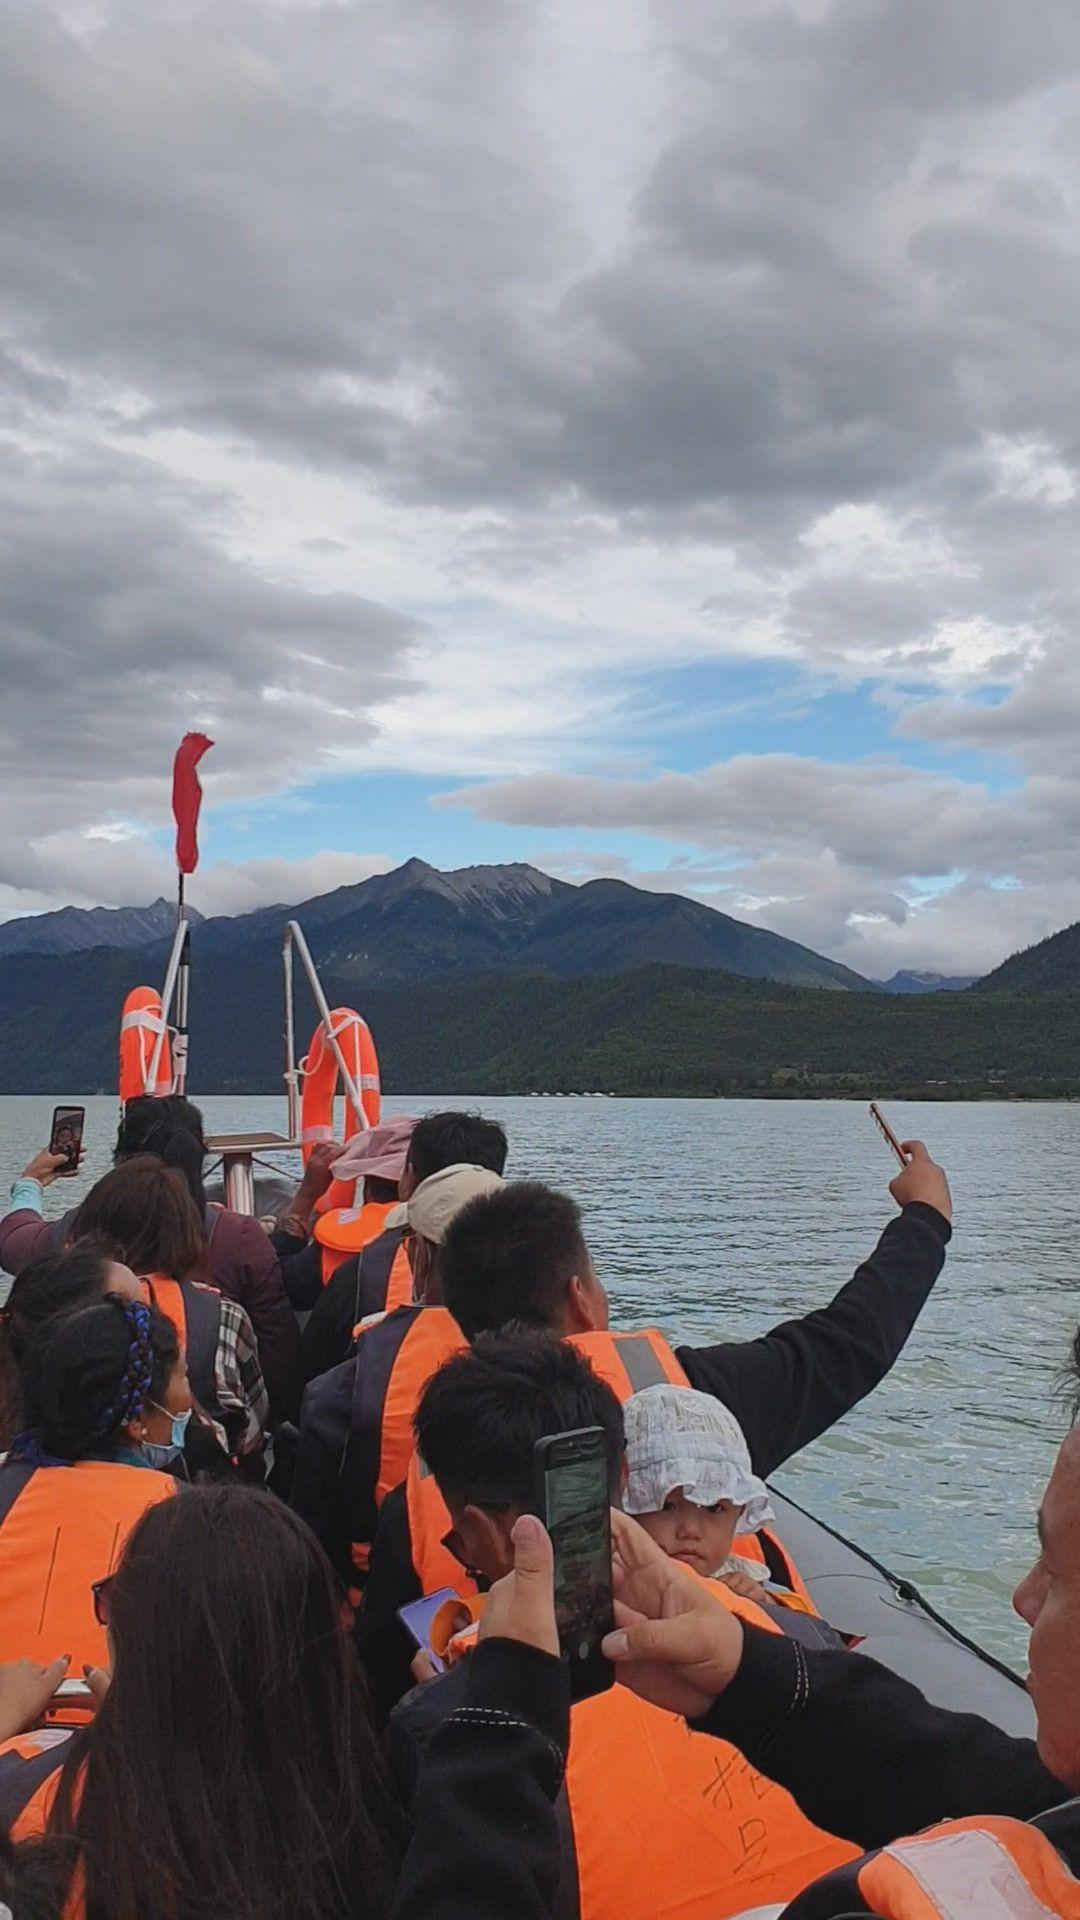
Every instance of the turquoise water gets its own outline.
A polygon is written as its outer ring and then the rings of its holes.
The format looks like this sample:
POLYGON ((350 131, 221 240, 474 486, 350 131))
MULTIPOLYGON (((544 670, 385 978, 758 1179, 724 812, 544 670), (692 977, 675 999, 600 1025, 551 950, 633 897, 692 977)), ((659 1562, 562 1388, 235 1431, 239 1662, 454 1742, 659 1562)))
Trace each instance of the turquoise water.
MULTIPOLYGON (((945 1272, 897 1368, 873 1396, 779 1476, 795 1497, 919 1584, 951 1617, 1003 1656, 1023 1665, 1024 1631, 1009 1610, 1009 1595, 1033 1554, 1035 1508, 1068 1416, 1056 1386, 1077 1320, 1075 1178, 1080 1159, 1080 1106, 1005 1104, 903 1106, 888 1109, 902 1135, 922 1136, 951 1172, 958 1228, 945 1272)), ((691 1342, 755 1336, 777 1321, 824 1303, 868 1252, 893 1209, 886 1188, 893 1164, 861 1105, 842 1102, 635 1101, 521 1098, 483 1101, 511 1135, 511 1174, 546 1178, 571 1190, 585 1206, 593 1254, 611 1294, 617 1324, 654 1324, 691 1342)), ((0 1174, 9 1180, 47 1137, 53 1099, 0 1098, 0 1174)), ((87 1163, 79 1180, 49 1190, 50 1210, 61 1211, 107 1165, 117 1116, 113 1099, 88 1100, 87 1163)), ((204 1103, 209 1128, 284 1128, 284 1100, 208 1098, 204 1103)), ((472 1104, 467 1096, 427 1095, 386 1101, 387 1110, 423 1112, 437 1105, 472 1104)))

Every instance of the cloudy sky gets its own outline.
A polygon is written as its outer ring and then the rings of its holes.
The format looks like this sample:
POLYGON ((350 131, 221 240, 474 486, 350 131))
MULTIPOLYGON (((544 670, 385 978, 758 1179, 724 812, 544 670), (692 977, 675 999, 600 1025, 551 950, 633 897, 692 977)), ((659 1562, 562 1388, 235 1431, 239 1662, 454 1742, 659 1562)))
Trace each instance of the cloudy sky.
POLYGON ((419 854, 442 866, 517 857, 574 879, 605 873, 687 892, 801 939, 875 976, 909 965, 973 972, 1080 915, 1080 548, 1080 10, 1074 0, 145 0, 5 0, 0 10, 0 784, 0 917, 73 902, 138 903, 170 887, 168 760, 186 727, 213 734, 197 904, 216 912, 303 896, 419 854))

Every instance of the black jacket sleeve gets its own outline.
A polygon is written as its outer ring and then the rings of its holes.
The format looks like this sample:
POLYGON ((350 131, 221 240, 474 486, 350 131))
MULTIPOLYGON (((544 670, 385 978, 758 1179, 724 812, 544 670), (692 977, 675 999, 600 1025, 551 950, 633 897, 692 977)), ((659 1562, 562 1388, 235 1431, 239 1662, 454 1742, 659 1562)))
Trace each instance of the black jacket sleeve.
POLYGON ((356 1617, 353 1640, 365 1668, 378 1721, 384 1724, 395 1705, 413 1686, 411 1663, 417 1648, 397 1617, 397 1609, 423 1596, 413 1565, 404 1485, 392 1491, 383 1503, 375 1536, 361 1610, 356 1617))
POLYGON ((342 1463, 348 1442, 352 1381, 348 1366, 337 1367, 308 1385, 301 1405, 298 1440, 289 1504, 307 1522, 347 1586, 352 1584, 351 1535, 348 1510, 342 1488, 342 1463))
POLYGON ((484 1641, 470 1658, 465 1699, 432 1737, 420 1772, 414 1825, 416 1836, 406 1855, 390 1920, 550 1920, 562 1862, 554 1803, 561 1782, 569 1740, 569 1680, 559 1659, 509 1640, 484 1641))
POLYGON ((348 1258, 336 1269, 327 1285, 321 1288, 302 1336, 301 1353, 302 1378, 305 1384, 343 1362, 350 1349, 352 1330, 357 1321, 358 1257, 348 1258))
POLYGON ((718 1397, 738 1419, 744 1431, 756 1472, 765 1478, 845 1415, 879 1383, 895 1363, 942 1269, 952 1228, 935 1209, 919 1202, 905 1209, 884 1231, 876 1249, 829 1305, 782 1324, 755 1341, 676 1350, 692 1386, 718 1397))
POLYGON ((317 1303, 322 1286, 322 1250, 318 1242, 312 1240, 299 1253, 280 1255, 281 1273, 287 1295, 293 1309, 298 1313, 312 1310, 317 1303))
POLYGON ((758 1770, 791 1792, 804 1813, 817 1824, 870 1850, 940 1820, 976 1814, 1000 1814, 1025 1819, 1068 1798, 1068 1791, 1042 1767, 1033 1741, 1012 1737, 978 1717, 934 1707, 910 1684, 861 1653, 812 1651, 794 1641, 744 1626, 745 1653, 736 1678, 695 1728, 737 1745, 758 1770))

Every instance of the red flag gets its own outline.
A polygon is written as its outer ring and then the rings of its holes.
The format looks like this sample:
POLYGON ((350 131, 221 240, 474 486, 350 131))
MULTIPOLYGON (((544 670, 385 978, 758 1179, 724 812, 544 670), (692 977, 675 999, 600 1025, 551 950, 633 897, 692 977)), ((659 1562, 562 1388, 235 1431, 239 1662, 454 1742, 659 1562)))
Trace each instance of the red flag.
POLYGON ((203 734, 191 732, 184 736, 174 760, 172 805, 177 827, 176 858, 180 873, 186 875, 193 873, 198 863, 197 827, 203 792, 196 771, 199 761, 214 743, 203 734))

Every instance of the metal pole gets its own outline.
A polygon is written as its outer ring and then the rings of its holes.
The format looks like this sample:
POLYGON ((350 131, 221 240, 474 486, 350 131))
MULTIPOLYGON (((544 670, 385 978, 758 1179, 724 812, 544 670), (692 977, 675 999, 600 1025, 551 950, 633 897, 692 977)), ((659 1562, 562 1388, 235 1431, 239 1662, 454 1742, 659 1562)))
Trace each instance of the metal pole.
POLYGON ((173 1049, 173 1091, 182 1096, 186 1090, 188 1055, 188 1032, 190 969, 190 928, 187 921, 185 901, 185 874, 181 871, 178 876, 178 926, 184 925, 185 934, 177 980, 177 1015, 173 1049))
POLYGON ((282 952, 284 985, 286 1069, 285 1076, 287 1099, 287 1130, 290 1140, 298 1140, 300 1123, 298 1076, 296 1065, 293 992, 292 933, 291 926, 286 929, 282 952))
POLYGON ((162 1051, 182 953, 188 931, 186 922, 182 921, 177 927, 168 965, 162 997, 163 1026, 156 1039, 150 1067, 149 1082, 151 1089, 156 1086, 162 1051))
POLYGON ((316 968, 299 923, 293 921, 288 923, 288 934, 299 951, 325 1032, 341 1073, 345 1093, 352 1106, 362 1132, 369 1130, 369 1123, 363 1107, 360 1091, 357 1087, 332 1027, 331 1014, 316 968))

